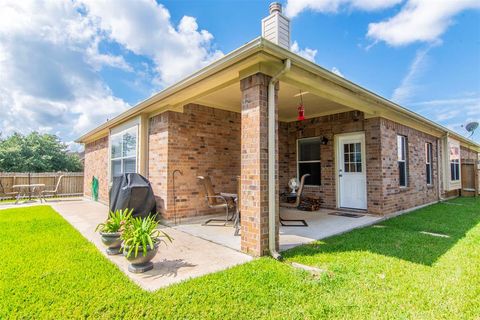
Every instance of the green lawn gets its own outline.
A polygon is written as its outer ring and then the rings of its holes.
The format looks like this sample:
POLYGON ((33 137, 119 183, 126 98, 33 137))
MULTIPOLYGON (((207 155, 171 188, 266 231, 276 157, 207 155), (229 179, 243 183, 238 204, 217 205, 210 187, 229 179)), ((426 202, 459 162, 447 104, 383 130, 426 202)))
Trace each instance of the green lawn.
POLYGON ((288 251, 285 255, 287 262, 293 261, 329 270, 320 276, 293 268, 288 264, 264 258, 218 273, 195 279, 151 293, 143 291, 135 285, 53 210, 46 206, 0 210, 0 246, 3 250, 0 262, 0 318, 140 318, 252 319, 261 318, 294 319, 344 318, 478 319, 480 312, 480 199, 458 199, 446 204, 434 205, 382 223, 288 251), (421 234, 420 231, 447 234, 449 238, 421 234))

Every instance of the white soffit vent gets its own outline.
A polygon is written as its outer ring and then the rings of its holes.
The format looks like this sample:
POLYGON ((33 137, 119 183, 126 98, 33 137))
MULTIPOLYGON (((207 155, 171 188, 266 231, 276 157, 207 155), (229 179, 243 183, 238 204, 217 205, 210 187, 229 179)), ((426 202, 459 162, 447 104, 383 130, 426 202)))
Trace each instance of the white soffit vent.
POLYGON ((262 20, 262 37, 286 49, 290 50, 290 20, 282 14, 282 8, 281 4, 277 2, 272 2, 269 7, 270 15, 262 20))

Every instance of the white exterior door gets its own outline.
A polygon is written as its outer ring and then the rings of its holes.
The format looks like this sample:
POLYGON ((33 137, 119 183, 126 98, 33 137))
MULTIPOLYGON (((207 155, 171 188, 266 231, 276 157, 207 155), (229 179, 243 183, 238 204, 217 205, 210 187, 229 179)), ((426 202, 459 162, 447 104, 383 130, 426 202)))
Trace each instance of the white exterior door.
POLYGON ((364 133, 356 133, 352 134, 338 135, 336 145, 337 153, 338 199, 339 207, 358 209, 367 209, 366 175, 365 154, 365 138, 364 133))

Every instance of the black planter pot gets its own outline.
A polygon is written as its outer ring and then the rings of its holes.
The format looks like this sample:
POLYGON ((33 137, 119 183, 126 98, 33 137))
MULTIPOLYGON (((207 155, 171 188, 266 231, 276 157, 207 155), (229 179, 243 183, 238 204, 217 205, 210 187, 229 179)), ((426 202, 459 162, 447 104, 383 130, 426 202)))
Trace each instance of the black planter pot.
POLYGON ((130 248, 129 246, 123 246, 123 254, 127 259, 130 263, 128 270, 133 273, 142 273, 153 269, 153 264, 151 261, 155 256, 157 252, 160 241, 157 240, 152 248, 147 244, 147 251, 145 256, 143 252, 143 248, 140 247, 138 253, 136 257, 134 251, 131 254, 129 258, 127 255, 130 248))
POLYGON ((107 232, 100 232, 102 243, 107 246, 107 247, 106 251, 108 255, 116 255, 120 253, 121 246, 122 244, 121 233, 119 232, 115 232, 111 233, 107 232))

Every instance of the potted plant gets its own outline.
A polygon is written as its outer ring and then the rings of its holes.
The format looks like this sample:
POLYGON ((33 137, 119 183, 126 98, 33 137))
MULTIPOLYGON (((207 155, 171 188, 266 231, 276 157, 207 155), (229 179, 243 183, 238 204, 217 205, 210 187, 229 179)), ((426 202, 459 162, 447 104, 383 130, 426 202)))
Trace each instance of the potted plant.
POLYGON ((110 211, 108 219, 103 223, 98 224, 95 230, 100 232, 102 243, 107 246, 106 251, 108 255, 112 255, 119 254, 120 252, 122 241, 121 236, 127 224, 131 217, 133 210, 123 209, 125 210, 117 210, 114 212, 110 211))
POLYGON ((157 253, 159 244, 164 240, 160 238, 164 238, 170 242, 173 240, 167 233, 157 229, 158 223, 156 220, 156 215, 143 219, 139 217, 131 219, 128 223, 122 235, 123 242, 122 249, 124 255, 130 263, 128 270, 134 273, 141 273, 153 269, 153 264, 151 261, 157 253))

